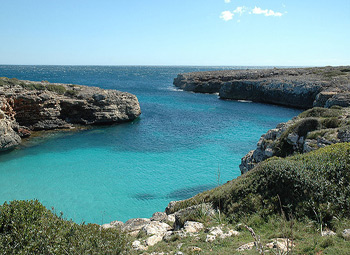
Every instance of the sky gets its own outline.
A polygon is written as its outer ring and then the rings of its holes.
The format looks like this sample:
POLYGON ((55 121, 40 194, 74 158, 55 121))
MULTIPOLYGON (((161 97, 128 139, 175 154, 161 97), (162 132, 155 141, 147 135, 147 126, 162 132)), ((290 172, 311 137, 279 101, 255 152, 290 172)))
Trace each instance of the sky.
POLYGON ((237 66, 305 66, 350 65, 350 0, 259 0, 91 0, 0 0, 0 64, 41 65, 162 65, 237 66))

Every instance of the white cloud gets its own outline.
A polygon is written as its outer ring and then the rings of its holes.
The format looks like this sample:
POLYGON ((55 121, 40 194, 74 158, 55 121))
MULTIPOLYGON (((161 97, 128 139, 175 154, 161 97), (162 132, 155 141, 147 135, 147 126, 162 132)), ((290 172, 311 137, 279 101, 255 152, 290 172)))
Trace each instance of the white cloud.
POLYGON ((228 21, 232 19, 234 15, 235 14, 229 11, 223 11, 220 16, 220 18, 224 20, 224 21, 228 21))
POLYGON ((233 12, 233 13, 237 13, 241 15, 246 11, 246 7, 244 6, 239 6, 241 7, 237 7, 233 12))
POLYGON ((272 10, 271 10, 266 9, 264 10, 259 7, 256 7, 255 5, 255 7, 252 11, 253 14, 262 14, 266 16, 275 16, 279 17, 283 15, 283 14, 279 12, 275 12, 272 10))
POLYGON ((224 0, 226 4, 227 3, 230 3, 232 1, 230 0, 224 0))

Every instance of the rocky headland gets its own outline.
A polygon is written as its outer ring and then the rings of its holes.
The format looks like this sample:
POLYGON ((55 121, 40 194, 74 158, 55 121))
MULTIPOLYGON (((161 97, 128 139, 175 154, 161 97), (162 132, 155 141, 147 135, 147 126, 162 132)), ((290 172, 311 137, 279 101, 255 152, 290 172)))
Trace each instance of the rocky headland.
POLYGON ((237 70, 211 71, 179 74, 174 80, 174 85, 186 91, 191 91, 201 93, 219 93, 220 99, 243 100, 281 105, 291 107, 306 109, 314 106, 323 107, 330 107, 333 105, 350 106, 350 66, 342 66, 339 67, 290 68, 259 69, 237 70))
POLYGON ((137 97, 129 93, 112 90, 107 90, 96 87, 68 84, 49 83, 45 81, 39 82, 17 80, 2 77, 0 80, 0 151, 4 151, 12 149, 21 143, 21 138, 30 136, 32 131, 72 128, 76 125, 97 125, 119 123, 135 120, 141 113, 139 103, 137 97))

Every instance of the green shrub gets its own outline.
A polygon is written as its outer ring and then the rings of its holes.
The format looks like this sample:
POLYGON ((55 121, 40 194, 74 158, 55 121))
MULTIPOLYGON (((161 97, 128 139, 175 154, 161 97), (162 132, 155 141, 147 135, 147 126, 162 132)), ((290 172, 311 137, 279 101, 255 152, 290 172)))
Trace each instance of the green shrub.
POLYGON ((59 94, 65 94, 66 90, 66 88, 64 86, 60 85, 48 84, 47 86, 46 84, 46 89, 50 91, 55 92, 59 94))
POLYGON ((205 192, 199 194, 193 198, 179 203, 176 207, 181 208, 182 204, 188 205, 197 201, 213 202, 216 207, 220 205, 222 213, 234 220, 244 215, 249 215, 255 213, 265 216, 281 212, 280 202, 287 215, 291 213, 298 218, 308 217, 315 220, 321 214, 323 222, 330 222, 333 217, 348 217, 350 208, 350 157, 350 143, 341 143, 328 146, 324 148, 305 154, 297 155, 286 158, 271 158, 259 164, 252 170, 232 181, 212 190, 205 192))
POLYGON ((313 117, 325 117, 323 118, 332 117, 337 117, 341 115, 341 111, 340 109, 328 108, 315 107, 301 113, 298 117, 302 118, 313 117))
POLYGON ((68 89, 65 93, 66 96, 74 97, 78 95, 78 91, 76 90, 74 90, 68 89))
POLYGON ((337 117, 334 117, 330 118, 326 118, 322 120, 321 121, 321 126, 324 128, 336 128, 340 126, 341 122, 337 117))
POLYGON ((42 204, 36 201, 13 201, 9 203, 4 203, 0 208, 0 253, 3 254, 102 254, 121 254, 126 252, 128 248, 128 241, 124 235, 118 229, 101 229, 99 225, 93 224, 77 224, 71 221, 63 220, 62 215, 59 217, 45 208, 42 204))

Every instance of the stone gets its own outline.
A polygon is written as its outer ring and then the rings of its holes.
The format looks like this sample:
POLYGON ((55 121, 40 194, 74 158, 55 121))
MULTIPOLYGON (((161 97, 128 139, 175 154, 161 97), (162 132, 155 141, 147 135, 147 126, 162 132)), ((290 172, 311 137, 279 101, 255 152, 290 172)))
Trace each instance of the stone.
POLYGON ((132 243, 132 247, 134 250, 141 251, 145 251, 149 248, 148 247, 142 244, 141 241, 137 240, 136 240, 132 243))
POLYGON ((296 145, 299 139, 299 136, 298 135, 294 133, 290 133, 287 137, 287 142, 293 145, 296 145))
POLYGON ((216 240, 216 235, 212 235, 208 234, 206 237, 206 240, 204 241, 208 242, 212 242, 216 240))
POLYGON ((215 226, 217 227, 213 227, 208 230, 209 234, 207 235, 206 242, 210 242, 214 241, 217 237, 220 237, 222 239, 233 236, 238 236, 240 234, 239 232, 234 230, 230 230, 226 233, 224 233, 224 232, 220 226, 215 226))
POLYGON ((192 252, 200 252, 203 250, 199 247, 193 246, 194 247, 189 247, 189 250, 192 252))
POLYGON ((175 218, 174 229, 177 230, 178 230, 184 227, 184 224, 188 216, 198 213, 199 211, 204 215, 209 216, 213 216, 215 215, 215 211, 213 208, 211 203, 202 203, 202 204, 191 206, 178 211, 175 214, 175 218))
POLYGON ((177 203, 181 201, 170 201, 168 205, 165 209, 165 212, 167 215, 171 214, 175 212, 175 208, 177 203))
POLYGON ((150 220, 153 221, 166 221, 168 217, 166 213, 164 212, 155 212, 152 216, 150 220))
POLYGON ((201 223, 193 221, 186 221, 184 225, 184 231, 188 233, 196 233, 202 230, 203 228, 204 230, 204 225, 201 223))
POLYGON ((148 235, 153 235, 164 236, 166 232, 172 229, 172 227, 165 223, 157 221, 152 221, 148 223, 140 230, 142 231, 148 235))
POLYGON ((167 231, 164 236, 163 239, 164 241, 169 242, 174 241, 174 240, 183 238, 187 236, 187 234, 182 231, 167 231))
POLYGON ((350 229, 344 229, 342 233, 343 238, 348 241, 350 241, 350 229))
POLYGON ((114 221, 112 222, 107 224, 103 224, 101 227, 105 229, 112 228, 122 228, 124 224, 123 222, 119 221, 114 221))
POLYGON ((321 232, 321 236, 335 236, 336 234, 336 233, 330 230, 325 230, 321 232))
POLYGON ((163 237, 164 236, 154 235, 152 236, 147 238, 145 241, 148 247, 149 246, 153 246, 159 242, 162 241, 163 237))
POLYGON ((136 219, 131 219, 124 223, 124 224, 121 229, 125 232, 126 232, 134 236, 136 236, 143 227, 147 225, 150 221, 150 219, 146 218, 134 218, 136 219))
POLYGON ((255 242, 249 242, 251 243, 247 243, 243 245, 236 249, 236 250, 240 252, 248 250, 252 250, 255 246, 255 242))
POLYGON ((292 241, 292 240, 285 238, 275 238, 277 239, 273 239, 272 242, 266 244, 266 247, 272 249, 277 249, 283 252, 288 252, 291 248, 295 246, 292 241))
POLYGON ((167 221, 171 222, 175 222, 175 214, 171 214, 167 215, 167 221))

